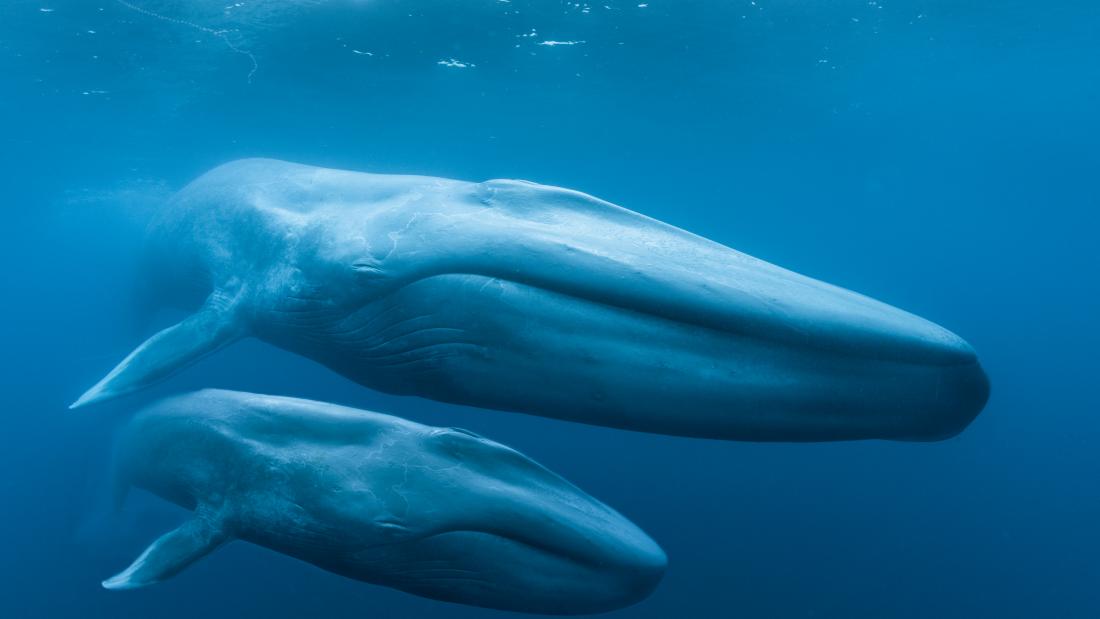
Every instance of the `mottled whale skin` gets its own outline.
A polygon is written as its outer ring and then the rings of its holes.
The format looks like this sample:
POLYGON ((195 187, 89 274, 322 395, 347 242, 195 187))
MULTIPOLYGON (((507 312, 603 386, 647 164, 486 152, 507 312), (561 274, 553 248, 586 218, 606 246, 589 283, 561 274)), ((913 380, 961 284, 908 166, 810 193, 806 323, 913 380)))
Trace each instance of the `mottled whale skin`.
POLYGON ((665 572, 666 556, 656 543, 624 517, 515 450, 460 429, 429 427, 387 415, 306 400, 209 389, 164 400, 139 413, 122 433, 115 458, 120 487, 135 485, 195 512, 190 519, 152 544, 129 568, 102 583, 109 589, 134 588, 165 580, 228 541, 240 539, 301 559, 334 573, 436 599, 484 607, 550 614, 597 613, 633 604, 650 594, 665 572))
POLYGON ((385 392, 649 432, 723 439, 783 441, 868 439, 933 440, 956 435, 984 408, 990 386, 972 348, 956 335, 928 321, 866 297, 771 265, 719 244, 582 193, 519 181, 468 182, 430 177, 351 172, 251 158, 222 165, 192 182, 165 205, 150 231, 149 281, 157 299, 200 308, 193 316, 151 337, 73 405, 79 406, 138 390, 240 337, 253 336, 315 360, 368 387, 385 392))

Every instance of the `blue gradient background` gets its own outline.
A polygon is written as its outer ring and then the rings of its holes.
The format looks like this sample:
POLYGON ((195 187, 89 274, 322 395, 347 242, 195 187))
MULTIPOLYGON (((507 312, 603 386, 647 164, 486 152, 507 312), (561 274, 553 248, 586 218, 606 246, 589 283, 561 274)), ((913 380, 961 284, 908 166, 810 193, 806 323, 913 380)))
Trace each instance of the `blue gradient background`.
POLYGON ((1098 367, 1100 154, 1100 8, 1092 1, 951 0, 893 1, 656 0, 585 5, 533 0, 253 2, 225 10, 228 2, 9 0, 0 7, 0 202, 3 213, 0 391, 0 617, 328 617, 505 617, 504 613, 438 603, 340 578, 256 547, 233 543, 168 583, 126 594, 102 591, 98 581, 126 565, 151 539, 180 520, 180 511, 136 493, 120 515, 108 514, 104 479, 112 430, 135 406, 159 394, 210 386, 310 397, 385 411, 433 424, 464 426, 522 450, 629 516, 664 546, 672 564, 654 596, 614 617, 1023 618, 1100 616, 1098 367), (801 272, 862 292, 927 317, 965 336, 978 351, 994 385, 988 408, 963 435, 943 443, 740 444, 644 435, 371 393, 309 362, 255 342, 236 344, 147 394, 75 413, 65 407, 145 336, 179 315, 141 316, 132 304, 134 260, 145 218, 166 194, 217 163, 244 156, 265 156, 353 169, 483 179, 513 176, 580 189, 801 272), (453 69, 436 63, 451 57, 477 66, 453 69), (574 46, 538 46, 541 40, 583 40, 574 46))

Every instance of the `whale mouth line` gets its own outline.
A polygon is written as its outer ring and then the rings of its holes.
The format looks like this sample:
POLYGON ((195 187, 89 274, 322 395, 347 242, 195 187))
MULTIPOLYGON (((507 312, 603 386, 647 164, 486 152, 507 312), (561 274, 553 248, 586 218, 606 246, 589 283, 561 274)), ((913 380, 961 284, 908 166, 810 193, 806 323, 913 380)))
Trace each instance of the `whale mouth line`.
POLYGON ((393 294, 408 287, 437 277, 468 276, 485 278, 487 282, 498 281, 548 294, 687 329, 697 329, 728 338, 741 338, 758 342, 773 343, 795 351, 815 351, 838 357, 917 367, 967 367, 979 363, 972 349, 959 339, 957 344, 946 341, 948 337, 958 339, 947 331, 913 316, 922 325, 926 324, 946 334, 943 349, 936 348, 936 343, 919 342, 913 346, 899 340, 908 334, 898 334, 899 341, 890 341, 891 332, 870 335, 859 330, 866 326, 854 315, 849 323, 835 325, 833 330, 824 329, 818 334, 808 332, 811 323, 799 324, 796 316, 786 321, 784 315, 790 312, 761 300, 760 305, 772 311, 763 311, 753 307, 735 308, 730 316, 719 316, 702 311, 697 315, 660 310, 660 304, 648 304, 641 307, 613 294, 599 294, 599 290, 560 285, 554 280, 547 281, 539 278, 518 278, 471 270, 467 271, 446 271, 431 273, 403 282, 387 294, 393 294), (856 335, 849 339, 837 331, 847 326, 856 335), (744 325, 731 324, 733 318, 744 318, 744 325))
POLYGON ((403 540, 395 544, 414 542, 418 543, 446 538, 450 536, 461 536, 468 535, 485 536, 495 540, 510 543, 555 559, 563 560, 590 567, 597 567, 601 565, 601 561, 595 557, 588 557, 581 553, 565 553, 556 551, 552 546, 537 543, 533 540, 526 539, 496 531, 474 528, 457 528, 432 532, 412 539, 403 540))

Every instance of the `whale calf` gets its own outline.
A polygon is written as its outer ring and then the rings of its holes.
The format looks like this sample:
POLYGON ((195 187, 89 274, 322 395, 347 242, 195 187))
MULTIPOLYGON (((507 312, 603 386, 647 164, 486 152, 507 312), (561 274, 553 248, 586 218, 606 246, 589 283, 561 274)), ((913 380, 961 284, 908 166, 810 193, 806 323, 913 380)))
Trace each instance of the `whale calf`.
POLYGON ((387 415, 305 400, 208 389, 167 399, 142 411, 130 421, 119 440, 115 461, 120 487, 135 485, 195 512, 189 521, 155 541, 129 568, 102 583, 108 589, 136 588, 166 579, 231 539, 245 540, 306 561, 337 574, 440 600, 501 609, 556 614, 601 612, 627 606, 647 596, 662 577, 667 562, 663 551, 643 532, 619 514, 515 450, 463 430, 429 427, 387 415))
POLYGON ((958 336, 926 320, 858 294, 788 271, 685 231, 579 192, 518 181, 469 182, 430 177, 349 172, 271 160, 249 159, 227 163, 199 177, 175 195, 150 227, 147 272, 156 299, 198 309, 182 322, 151 337, 73 404, 77 407, 142 389, 240 337, 253 336, 317 361, 366 386, 383 392, 649 432, 723 439, 796 441, 861 439, 934 440, 958 434, 984 407, 990 387, 973 349, 958 336))

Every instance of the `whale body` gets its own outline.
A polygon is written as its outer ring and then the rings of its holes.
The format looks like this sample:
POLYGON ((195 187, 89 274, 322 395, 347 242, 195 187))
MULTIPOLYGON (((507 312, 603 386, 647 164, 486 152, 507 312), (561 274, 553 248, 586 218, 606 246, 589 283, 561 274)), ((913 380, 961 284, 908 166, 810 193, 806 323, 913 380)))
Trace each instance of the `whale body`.
POLYGON ((724 439, 793 441, 865 439, 932 440, 956 435, 983 409, 990 387, 973 349, 958 336, 928 321, 858 294, 788 271, 703 238, 579 192, 520 181, 469 182, 430 177, 360 173, 251 158, 222 165, 187 185, 164 207, 150 230, 147 272, 159 299, 199 308, 192 316, 148 339, 73 405, 80 406, 141 389, 240 337, 253 336, 315 360, 368 387, 385 392, 648 432, 724 439))
POLYGON ((134 485, 194 511, 192 518, 153 543, 129 568, 102 583, 108 589, 132 589, 166 579, 228 541, 240 539, 301 559, 337 574, 440 600, 501 609, 556 614, 600 612, 627 606, 647 596, 662 577, 667 562, 663 551, 643 532, 618 513, 516 451, 461 429, 429 427, 387 415, 305 400, 208 389, 164 400, 140 412, 126 427, 118 445, 115 462, 121 488, 134 485))

